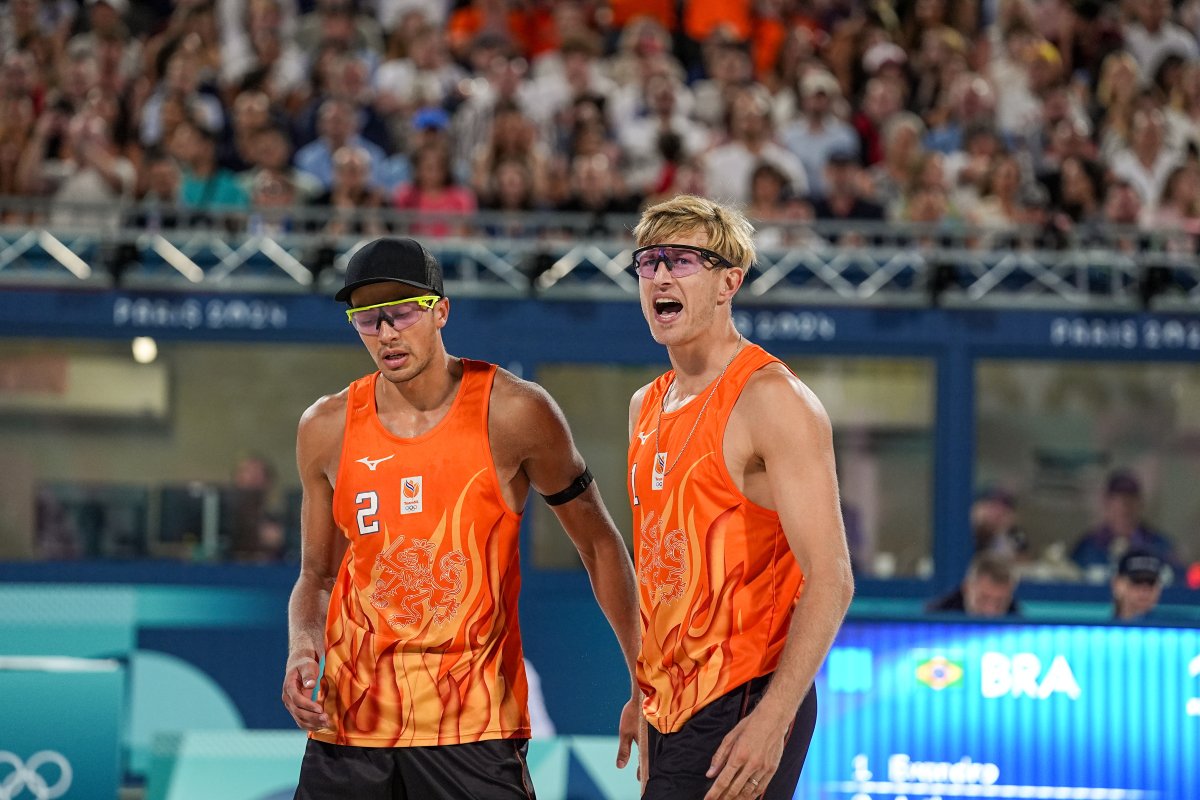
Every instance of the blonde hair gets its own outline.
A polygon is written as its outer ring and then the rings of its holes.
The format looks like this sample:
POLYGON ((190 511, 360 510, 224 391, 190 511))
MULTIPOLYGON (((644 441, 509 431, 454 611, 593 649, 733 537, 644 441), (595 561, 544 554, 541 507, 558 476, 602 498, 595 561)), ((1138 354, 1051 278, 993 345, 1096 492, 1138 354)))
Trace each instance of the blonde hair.
POLYGON ((754 262, 756 254, 753 239, 754 227, 739 210, 696 195, 683 194, 647 208, 633 232, 638 246, 670 243, 673 239, 700 231, 704 232, 708 238, 707 247, 724 257, 737 267, 748 269, 754 262))
POLYGON ((1118 69, 1124 67, 1128 68, 1134 73, 1134 83, 1136 83, 1139 72, 1139 66, 1132 54, 1124 50, 1118 50, 1107 55, 1102 62, 1095 92, 1096 101, 1102 108, 1106 109, 1117 100, 1116 95, 1118 79, 1114 74, 1118 69))

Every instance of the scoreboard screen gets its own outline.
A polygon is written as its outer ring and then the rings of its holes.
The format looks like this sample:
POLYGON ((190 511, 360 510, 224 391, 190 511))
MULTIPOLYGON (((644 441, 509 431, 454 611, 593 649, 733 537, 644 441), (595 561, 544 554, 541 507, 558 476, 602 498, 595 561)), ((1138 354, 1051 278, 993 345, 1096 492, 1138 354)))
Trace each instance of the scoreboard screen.
POLYGON ((847 620, 817 680, 819 699, 818 725, 796 798, 855 800, 949 800, 953 798, 1100 800, 1177 800, 1200 797, 1200 629, 1069 625, 987 624, 964 621, 875 622, 847 620))

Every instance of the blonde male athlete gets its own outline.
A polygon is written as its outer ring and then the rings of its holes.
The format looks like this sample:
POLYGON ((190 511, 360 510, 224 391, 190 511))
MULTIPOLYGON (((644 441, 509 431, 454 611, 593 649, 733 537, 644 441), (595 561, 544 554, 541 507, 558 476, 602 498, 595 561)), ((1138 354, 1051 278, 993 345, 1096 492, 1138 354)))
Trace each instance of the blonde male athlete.
POLYGON ((634 268, 640 277, 640 303, 654 340, 666 346, 673 369, 634 394, 630 408, 629 474, 642 624, 642 649, 636 668, 649 724, 647 800, 791 799, 796 786, 817 717, 813 680, 834 639, 854 590, 841 518, 829 419, 816 397, 781 362, 737 333, 730 306, 754 257, 751 226, 740 213, 703 198, 682 195, 646 210, 635 230, 634 268))
MULTIPOLYGON (((449 356, 441 338, 450 310, 438 262, 412 239, 380 239, 366 245, 349 260, 345 287, 337 293, 378 370, 310 406, 299 424, 297 455, 303 490, 301 571, 289 605, 290 648, 283 684, 283 701, 299 726, 310 731, 296 798, 459 800, 463 798, 533 798, 524 757, 530 730, 518 613, 518 530, 528 490, 541 491, 581 554, 599 603, 617 635, 632 673, 638 634, 635 579, 629 555, 576 448, 561 412, 543 389, 490 364, 449 356)), ((637 703, 632 699, 620 715, 618 765, 625 766, 637 728, 637 703)))

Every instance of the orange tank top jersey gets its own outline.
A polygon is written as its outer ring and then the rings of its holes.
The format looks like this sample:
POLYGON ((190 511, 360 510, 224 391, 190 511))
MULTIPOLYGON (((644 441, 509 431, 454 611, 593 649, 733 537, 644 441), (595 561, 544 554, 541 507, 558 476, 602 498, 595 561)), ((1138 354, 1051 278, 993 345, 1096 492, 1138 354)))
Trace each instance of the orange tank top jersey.
POLYGON ((662 733, 675 732, 702 707, 745 682, 775 670, 804 577, 788 546, 777 513, 750 502, 737 488, 724 462, 722 443, 730 413, 752 373, 778 360, 753 344, 738 353, 714 390, 712 383, 680 409, 662 414, 662 400, 675 375, 671 371, 657 379, 645 394, 629 450, 630 482, 643 640, 637 675, 646 697, 643 710, 649 722, 662 733))
POLYGON ((336 729, 312 734, 322 741, 360 746, 444 745, 529 735, 526 683, 518 621, 520 515, 510 510, 502 497, 490 450, 487 419, 495 365, 463 360, 463 379, 448 414, 429 432, 407 440, 387 432, 376 413, 377 373, 355 381, 349 388, 344 440, 333 499, 334 523, 350 541, 332 592, 326 628, 326 662, 321 683, 321 701, 336 729))

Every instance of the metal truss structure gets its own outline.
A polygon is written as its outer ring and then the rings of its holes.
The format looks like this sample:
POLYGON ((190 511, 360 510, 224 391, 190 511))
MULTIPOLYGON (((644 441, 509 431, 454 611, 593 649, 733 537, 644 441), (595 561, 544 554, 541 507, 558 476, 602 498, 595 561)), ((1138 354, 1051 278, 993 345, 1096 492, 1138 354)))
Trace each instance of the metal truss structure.
MULTIPOLYGON (((757 262, 748 273, 741 302, 759 305, 958 306, 969 307, 1200 311, 1200 266, 1196 233, 1108 229, 1070 238, 1032 231, 839 223, 777 226, 761 231, 757 262)), ((329 218, 272 229, 242 215, 166 230, 143 223, 119 225, 106 230, 41 224, 0 226, 0 286, 259 293, 329 292, 341 282, 347 260, 366 238, 320 234, 329 218)), ((387 217, 387 230, 400 235, 414 231, 444 265, 448 291, 458 296, 509 298, 534 296, 548 300, 627 300, 637 296, 639 282, 630 269, 632 219, 533 214, 519 216, 479 214, 446 236, 422 235, 432 224, 428 218, 387 217)))

